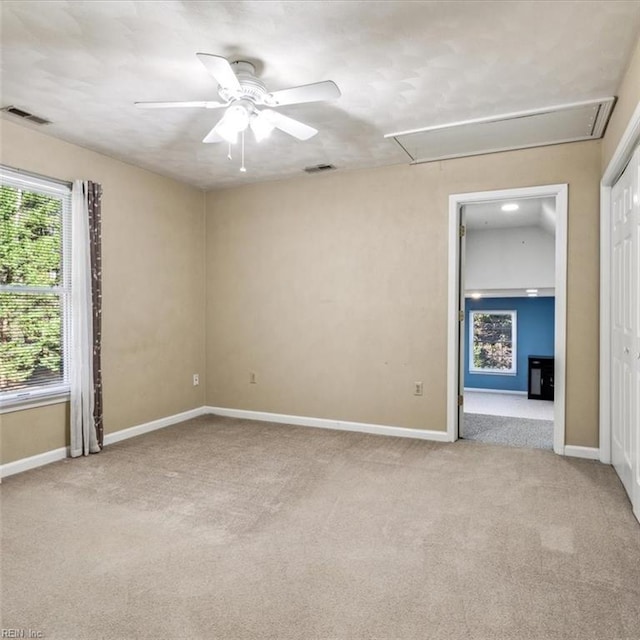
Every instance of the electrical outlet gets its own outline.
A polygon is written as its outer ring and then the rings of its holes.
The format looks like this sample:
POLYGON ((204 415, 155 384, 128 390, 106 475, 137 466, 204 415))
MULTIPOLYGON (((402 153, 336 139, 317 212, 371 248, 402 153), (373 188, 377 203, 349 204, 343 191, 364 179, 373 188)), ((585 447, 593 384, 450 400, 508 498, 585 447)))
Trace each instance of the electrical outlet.
POLYGON ((199 374, 193 374, 193 386, 198 386, 199 384, 199 374))
POLYGON ((250 372, 249 375, 249 383, 251 384, 255 384, 257 383, 256 376, 255 372, 250 372))
POLYGON ((417 396, 422 396, 423 394, 423 382, 421 381, 418 381, 414 382, 414 395, 417 396))

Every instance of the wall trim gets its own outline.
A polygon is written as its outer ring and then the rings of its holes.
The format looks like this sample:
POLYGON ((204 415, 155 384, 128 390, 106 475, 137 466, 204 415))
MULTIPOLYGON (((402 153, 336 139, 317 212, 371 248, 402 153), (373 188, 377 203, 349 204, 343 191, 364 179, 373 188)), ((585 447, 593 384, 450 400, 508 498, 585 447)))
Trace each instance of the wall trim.
POLYGON ((62 447, 56 449, 0 465, 0 478, 3 478, 39 467, 65 459, 68 455, 68 447, 62 447))
POLYGON ((105 434, 104 439, 105 446, 127 439, 176 424, 184 421, 198 417, 206 413, 204 406, 145 423, 132 427, 105 434))
MULTIPOLYGON (((136 426, 105 434, 104 441, 105 446, 175 424, 207 414, 206 407, 202 406, 197 408, 145 423, 136 426)), ((65 459, 69 456, 69 447, 63 447, 29 457, 10 462, 0 466, 0 479, 19 473, 65 459)))
POLYGON ((528 391, 508 390, 502 390, 486 388, 482 388, 464 387, 463 392, 470 392, 489 393, 509 395, 528 396, 528 391))
MULTIPOLYGON (((441 442, 451 442, 448 431, 417 429, 386 425, 327 419, 212 406, 203 406, 197 408, 107 434, 104 439, 106 446, 114 443, 141 435, 204 415, 213 415, 289 425, 373 434, 378 435, 409 438, 441 442)), ((69 447, 63 447, 0 465, 0 478, 5 478, 9 476, 53 463, 69 457, 69 447)), ((568 456, 599 460, 600 456, 599 449, 572 445, 565 445, 564 454, 568 456)), ((502 391, 502 393, 524 393, 516 392, 502 391)))
POLYGON ((630 160, 634 150, 640 142, 640 103, 638 103, 631 118, 601 179, 600 190, 600 359, 600 383, 599 387, 600 405, 599 419, 600 427, 599 432, 600 462, 611 464, 611 373, 610 369, 611 351, 610 341, 611 337, 611 300, 610 295, 611 273, 610 253, 611 197, 612 188, 630 160))
POLYGON ((0 415, 12 413, 24 410, 28 410, 56 404, 67 403, 70 401, 70 395, 69 390, 61 393, 50 396, 42 396, 33 398, 10 404, 3 404, 0 407, 0 415))
POLYGON ((573 445, 565 445, 564 450, 564 455, 570 457, 574 457, 587 459, 594 460, 600 460, 600 451, 598 448, 588 447, 573 445))
POLYGON ((366 433, 380 435, 410 438, 443 442, 449 441, 447 431, 426 430, 347 421, 308 417, 220 407, 209 406, 205 408, 207 413, 225 417, 237 418, 299 426, 366 433))

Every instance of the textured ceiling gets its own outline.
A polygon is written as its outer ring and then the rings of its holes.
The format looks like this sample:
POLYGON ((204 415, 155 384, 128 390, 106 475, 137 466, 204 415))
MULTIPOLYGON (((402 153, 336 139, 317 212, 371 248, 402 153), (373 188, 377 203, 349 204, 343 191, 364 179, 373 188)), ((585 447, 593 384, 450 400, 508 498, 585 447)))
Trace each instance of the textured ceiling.
POLYGON ((100 1, 74 2, 5 0, 1 4, 1 72, 2 106, 15 105, 53 122, 39 130, 206 189, 298 175, 305 166, 328 162, 344 169, 404 163, 407 158, 386 133, 614 95, 640 29, 640 1, 539 2, 356 2, 352 1, 256 2, 100 1), (260 146, 247 136, 246 173, 239 173, 239 159, 226 160, 227 147, 200 143, 221 112, 187 109, 142 111, 133 106, 134 101, 216 99, 216 84, 195 57, 197 51, 254 62, 269 90, 333 79, 344 95, 334 102, 284 107, 280 110, 319 129, 319 135, 304 143, 277 131, 260 146))
POLYGON ((499 228, 529 227, 536 226, 541 228, 551 235, 555 235, 555 203, 554 198, 529 198, 525 199, 511 199, 467 205, 464 206, 464 221, 469 230, 487 230, 499 228), (506 203, 513 203, 518 205, 518 210, 511 212, 505 212, 500 209, 506 203))

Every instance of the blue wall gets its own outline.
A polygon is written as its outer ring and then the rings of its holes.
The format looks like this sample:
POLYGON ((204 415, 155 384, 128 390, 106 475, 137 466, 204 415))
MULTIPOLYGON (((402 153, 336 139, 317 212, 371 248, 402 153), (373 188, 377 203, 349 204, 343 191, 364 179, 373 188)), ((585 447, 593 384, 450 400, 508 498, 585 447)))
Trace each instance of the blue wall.
POLYGON ((554 355, 554 321, 555 299, 551 297, 526 298, 506 298, 466 299, 465 308, 465 368, 464 387, 475 388, 521 391, 527 391, 528 355, 554 355), (517 314, 517 374, 481 374, 469 372, 469 326, 470 312, 475 310, 515 310, 517 314))

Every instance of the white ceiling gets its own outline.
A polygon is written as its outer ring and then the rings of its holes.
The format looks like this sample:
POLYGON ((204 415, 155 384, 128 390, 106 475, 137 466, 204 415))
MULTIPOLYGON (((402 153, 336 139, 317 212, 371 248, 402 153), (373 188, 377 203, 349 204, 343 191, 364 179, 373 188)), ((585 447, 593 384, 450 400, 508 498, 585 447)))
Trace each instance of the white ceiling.
POLYGON ((640 29, 640 1, 519 2, 373 2, 327 1, 284 2, 98 1, 76 2, 4 0, 0 5, 2 50, 0 80, 3 106, 15 105, 53 122, 39 130, 206 189, 297 175, 306 166, 329 162, 342 169, 405 163, 406 157, 393 140, 383 138, 388 133, 614 95, 640 29), (228 162, 225 147, 200 143, 220 114, 209 110, 137 110, 133 101, 216 99, 216 84, 195 57, 197 51, 254 61, 270 91, 328 79, 336 81, 343 95, 336 102, 283 107, 280 111, 320 129, 319 135, 303 143, 277 131, 259 146, 247 137, 247 174, 239 173, 239 161, 228 162))
POLYGON ((529 198, 527 199, 512 199, 465 205, 464 210, 464 219, 466 227, 471 230, 487 230, 501 228, 528 227, 539 227, 551 235, 555 235, 555 203, 553 198, 529 198), (505 212, 500 208, 506 203, 513 203, 518 205, 518 210, 510 212, 505 212))

